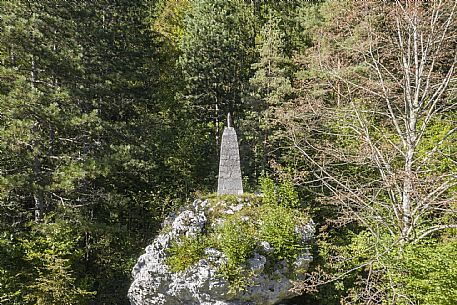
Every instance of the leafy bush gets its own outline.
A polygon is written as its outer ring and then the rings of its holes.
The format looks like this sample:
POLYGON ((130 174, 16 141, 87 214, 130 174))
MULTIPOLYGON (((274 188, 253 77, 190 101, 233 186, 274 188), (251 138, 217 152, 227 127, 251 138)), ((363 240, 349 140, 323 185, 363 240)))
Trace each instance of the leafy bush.
POLYGON ((300 204, 298 194, 294 187, 293 183, 289 180, 283 179, 278 186, 270 176, 264 173, 259 179, 260 185, 261 190, 263 194, 263 203, 269 205, 281 205, 285 207, 298 208, 300 204))
POLYGON ((251 257, 252 257, 257 243, 255 225, 251 222, 243 221, 241 217, 254 211, 253 210, 245 207, 243 210, 227 218, 223 224, 216 230, 216 243, 215 247, 222 251, 229 260, 219 268, 218 273, 221 277, 227 280, 230 284, 230 293, 235 293, 245 289, 249 284, 247 280, 250 276, 245 266, 246 260, 251 257))
POLYGON ((398 304, 409 304, 410 300, 413 300, 415 304, 440 305, 450 305, 455 304, 457 297, 457 240, 434 242, 423 242, 419 244, 408 245, 402 254, 402 259, 398 259, 394 261, 394 271, 391 275, 394 281, 397 285, 401 295, 408 299, 403 303, 398 304))
POLYGON ((284 207, 298 208, 300 204, 297 191, 296 191, 292 182, 288 180, 283 180, 280 185, 278 193, 281 205, 286 206, 284 207))
POLYGON ((168 251, 170 255, 166 262, 173 272, 185 271, 191 266, 197 263, 204 255, 208 242, 202 235, 198 235, 196 236, 188 237, 184 237, 179 241, 174 241, 168 251))
POLYGON ((239 265, 229 262, 221 266, 218 270, 218 275, 227 280, 230 284, 229 289, 229 293, 236 293, 243 290, 250 284, 248 280, 251 276, 248 272, 243 266, 239 265))
POLYGON ((261 221, 259 229, 260 235, 261 238, 269 243, 274 249, 272 258, 276 261, 283 260, 292 261, 303 248, 299 243, 300 237, 295 231, 295 219, 294 210, 290 208, 282 206, 275 206, 267 205, 263 207, 261 215, 261 221))
POLYGON ((299 243, 300 238, 295 231, 295 227, 297 223, 302 221, 304 217, 296 217, 296 214, 300 214, 294 209, 299 207, 299 200, 298 195, 292 183, 287 180, 283 180, 278 187, 275 182, 268 175, 264 174, 260 179, 260 186, 263 193, 263 201, 264 205, 261 211, 260 228, 259 226, 260 237, 268 242, 274 249, 272 259, 276 261, 285 260, 291 261, 296 258, 298 252, 302 250, 302 246, 299 243))
POLYGON ((274 205, 278 203, 279 199, 278 195, 276 191, 276 186, 274 182, 270 177, 268 174, 262 174, 262 175, 259 180, 261 191, 263 195, 263 200, 262 200, 264 204, 269 204, 274 205))
POLYGON ((227 257, 230 264, 240 265, 244 263, 246 259, 252 256, 256 246, 255 231, 252 225, 236 217, 231 217, 224 222, 217 232, 217 246, 227 257))
POLYGON ((33 271, 27 276, 32 280, 27 282, 27 286, 23 303, 30 304, 42 305, 49 304, 63 305, 74 304, 87 304, 96 293, 89 290, 82 278, 78 276, 77 270, 78 259, 81 255, 82 249, 78 248, 78 241, 77 232, 65 223, 60 220, 53 222, 50 215, 40 224, 36 224, 28 237, 20 240, 26 263, 30 266, 34 266, 33 271))

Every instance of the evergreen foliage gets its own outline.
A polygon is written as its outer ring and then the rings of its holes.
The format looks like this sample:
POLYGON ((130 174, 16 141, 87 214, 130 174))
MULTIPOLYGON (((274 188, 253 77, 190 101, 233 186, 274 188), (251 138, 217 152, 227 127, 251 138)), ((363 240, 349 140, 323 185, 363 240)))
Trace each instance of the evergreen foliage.
POLYGON ((195 0, 190 2, 191 7, 184 18, 184 33, 181 44, 179 64, 182 71, 185 88, 178 96, 189 105, 189 110, 198 125, 207 134, 205 150, 212 162, 208 162, 204 168, 208 177, 215 177, 217 173, 217 167, 216 162, 219 151, 219 138, 222 131, 222 125, 229 111, 236 119, 243 118, 245 101, 248 90, 248 81, 251 74, 250 67, 254 54, 254 18, 252 8, 241 0, 231 1, 215 0, 195 0))
POLYGON ((191 2, 191 9, 185 19, 185 32, 181 46, 182 54, 180 61, 186 82, 186 91, 185 96, 194 106, 204 122, 211 122, 215 119, 219 119, 228 112, 241 114, 244 100, 247 89, 246 85, 250 75, 249 67, 252 59, 254 36, 253 28, 254 24, 252 9, 242 1, 222 1, 196 0, 191 2))
POLYGON ((52 2, 5 1, 0 4, 0 63, 0 121, 0 174, 0 206, 2 257, 1 299, 12 304, 84 304, 125 304, 131 267, 148 240, 152 237, 164 215, 179 202, 184 200, 199 182, 196 159, 203 155, 199 149, 192 150, 192 143, 202 136, 192 125, 184 108, 174 100, 174 94, 159 71, 169 69, 170 54, 166 53, 166 44, 149 27, 146 21, 151 2, 135 1, 127 3, 75 1, 63 2, 57 6, 52 2), (47 252, 61 242, 39 243, 41 239, 52 239, 54 225, 72 233, 63 235, 62 245, 74 254, 71 258, 60 252, 47 252), (21 253, 25 249, 37 255, 32 258, 21 253))

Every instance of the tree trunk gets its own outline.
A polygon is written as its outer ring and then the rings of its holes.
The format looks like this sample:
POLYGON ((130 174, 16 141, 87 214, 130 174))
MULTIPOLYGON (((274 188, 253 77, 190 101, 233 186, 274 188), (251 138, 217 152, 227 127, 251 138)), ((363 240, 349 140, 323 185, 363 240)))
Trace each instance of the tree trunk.
MULTIPOLYGON (((41 222, 43 218, 44 212, 44 199, 43 192, 40 185, 37 183, 35 186, 34 195, 33 193, 34 201, 34 210, 35 222, 41 222)), ((36 155, 34 158, 33 166, 33 170, 35 177, 35 181, 39 180, 40 175, 41 177, 41 163, 38 157, 36 155)))

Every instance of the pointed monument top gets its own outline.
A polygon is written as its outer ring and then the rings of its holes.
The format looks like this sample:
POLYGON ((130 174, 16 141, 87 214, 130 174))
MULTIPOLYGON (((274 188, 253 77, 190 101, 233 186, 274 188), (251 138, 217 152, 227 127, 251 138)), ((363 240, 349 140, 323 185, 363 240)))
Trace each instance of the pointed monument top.
POLYGON ((231 124, 231 116, 230 112, 228 112, 227 119, 227 127, 232 127, 231 124))

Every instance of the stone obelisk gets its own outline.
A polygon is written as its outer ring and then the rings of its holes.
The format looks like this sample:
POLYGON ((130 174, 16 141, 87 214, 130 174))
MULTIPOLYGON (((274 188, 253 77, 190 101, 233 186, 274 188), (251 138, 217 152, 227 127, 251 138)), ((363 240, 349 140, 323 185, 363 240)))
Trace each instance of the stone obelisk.
POLYGON ((239 195, 243 194, 243 190, 240 165, 239 147, 235 130, 231 125, 231 118, 229 112, 227 119, 227 125, 224 129, 221 142, 218 184, 218 194, 235 194, 239 195))

